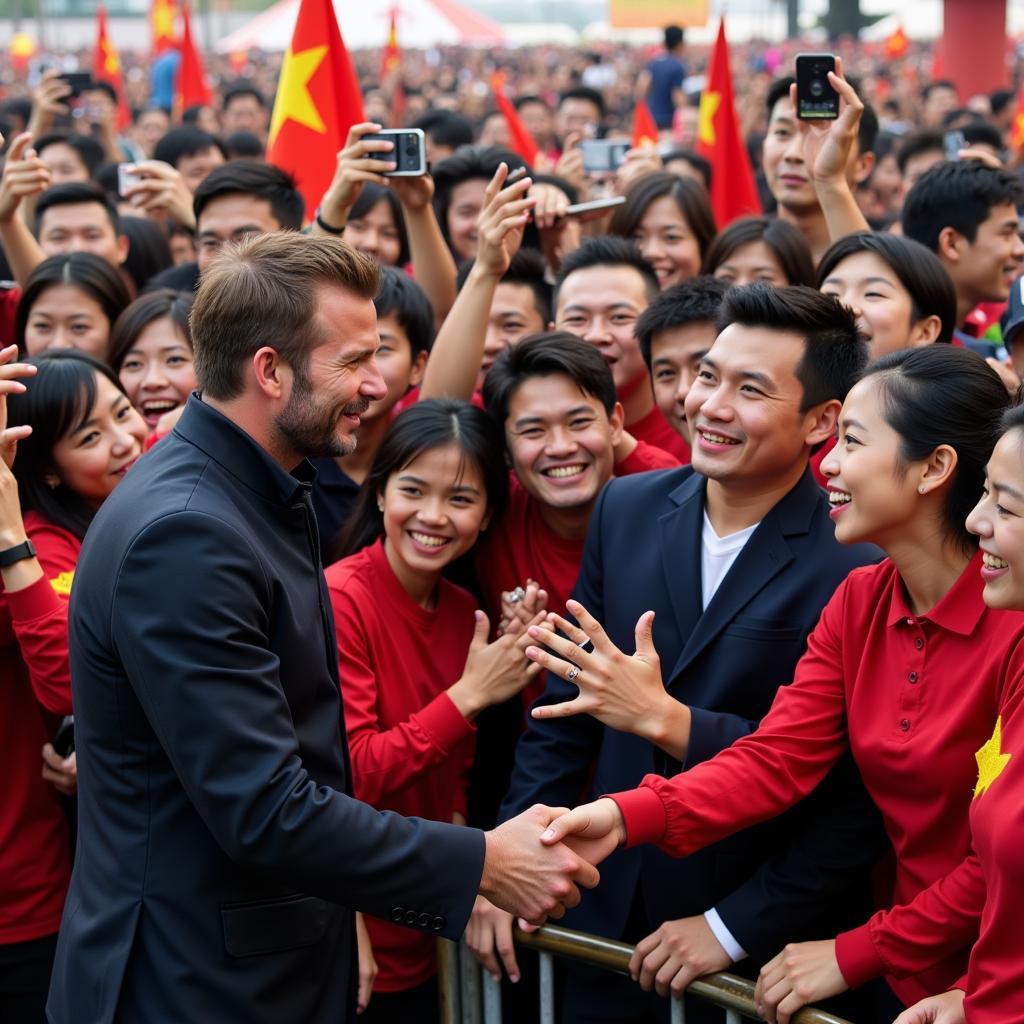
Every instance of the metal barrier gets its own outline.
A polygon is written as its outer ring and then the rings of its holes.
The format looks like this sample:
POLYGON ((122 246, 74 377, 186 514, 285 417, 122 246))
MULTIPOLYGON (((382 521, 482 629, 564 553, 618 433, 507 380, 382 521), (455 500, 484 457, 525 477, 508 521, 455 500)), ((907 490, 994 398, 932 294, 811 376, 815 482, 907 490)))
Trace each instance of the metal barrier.
MULTIPOLYGON (((539 1024, 555 1024, 555 995, 553 957, 557 956, 626 975, 634 947, 620 942, 551 925, 547 925, 530 934, 516 929, 515 940, 518 945, 539 951, 539 1024)), ((439 980, 442 1024, 502 1024, 501 986, 483 971, 466 945, 441 940, 439 944, 439 980)), ((742 1018, 759 1019, 753 1006, 754 983, 727 973, 716 973, 694 980, 686 993, 725 1009, 724 1024, 739 1024, 742 1018)), ((792 1017, 793 1024, 850 1024, 832 1014, 807 1006, 792 1017)), ((672 999, 671 1024, 685 1024, 685 1008, 682 1000, 672 999)))

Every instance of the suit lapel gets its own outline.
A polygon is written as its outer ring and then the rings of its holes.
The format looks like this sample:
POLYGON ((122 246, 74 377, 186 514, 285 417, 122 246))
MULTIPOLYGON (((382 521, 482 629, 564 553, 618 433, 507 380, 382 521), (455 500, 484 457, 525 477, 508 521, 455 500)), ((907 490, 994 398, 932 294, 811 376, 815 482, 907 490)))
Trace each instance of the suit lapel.
POLYGON ((703 520, 705 478, 693 473, 670 496, 670 500, 678 506, 658 519, 662 561, 666 584, 671 600, 672 610, 679 633, 680 650, 684 647, 702 613, 701 582, 701 532, 703 520))

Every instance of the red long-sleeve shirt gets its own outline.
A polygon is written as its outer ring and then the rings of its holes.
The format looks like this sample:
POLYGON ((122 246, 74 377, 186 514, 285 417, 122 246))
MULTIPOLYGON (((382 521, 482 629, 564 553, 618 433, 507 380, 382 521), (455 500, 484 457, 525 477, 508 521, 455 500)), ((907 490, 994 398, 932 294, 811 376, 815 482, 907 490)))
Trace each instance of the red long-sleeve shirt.
MULTIPOLYGON (((382 540, 326 569, 336 626, 340 676, 355 795, 378 808, 450 823, 455 812, 466 813, 466 776, 472 755, 473 728, 444 692, 462 675, 474 629, 475 600, 467 592, 444 580, 439 583, 436 608, 425 610, 409 596, 389 565, 382 540)), ((430 936, 373 918, 366 921, 379 971, 375 986, 378 991, 403 991, 423 983, 436 972, 436 940, 430 936)))
MULTIPOLYGON (((758 730, 710 760, 672 779, 648 775, 639 789, 614 796, 624 815, 630 845, 651 841, 679 857, 781 811, 812 790, 849 744, 871 796, 881 811, 897 860, 890 904, 904 904, 959 865, 969 853, 967 813, 977 774, 975 752, 990 736, 1004 681, 1024 672, 1024 615, 987 608, 982 601, 979 553, 939 604, 925 615, 915 615, 907 605, 899 577, 890 561, 853 571, 826 606, 790 685, 782 687, 758 730)), ((885 972, 894 990, 908 1003, 949 987, 962 975, 967 953, 965 946, 923 973, 902 914, 881 912, 861 927, 838 937, 836 952, 843 975, 852 986, 885 972)), ((961 919, 971 911, 969 905, 954 910, 961 919)))
POLYGON ((36 547, 45 576, 27 588, 11 593, 0 591, 0 753, 5 792, 0 804, 0 944, 24 942, 55 933, 59 926, 70 873, 70 855, 67 823, 55 788, 41 778, 43 745, 52 739, 63 715, 71 713, 71 699, 67 631, 67 598, 81 543, 77 538, 31 512, 25 518, 26 531, 36 547))

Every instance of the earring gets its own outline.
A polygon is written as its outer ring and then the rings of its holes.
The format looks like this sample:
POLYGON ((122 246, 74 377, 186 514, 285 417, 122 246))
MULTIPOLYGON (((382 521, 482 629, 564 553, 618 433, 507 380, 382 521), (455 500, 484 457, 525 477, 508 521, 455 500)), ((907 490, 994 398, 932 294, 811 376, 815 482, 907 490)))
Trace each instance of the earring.
POLYGON ((45 481, 47 485, 51 490, 55 490, 60 484, 59 478, 50 476, 45 481))
POLYGON ((926 489, 924 485, 919 485, 918 490, 919 494, 924 494, 926 489))
POLYGON ((378 496, 377 503, 378 511, 383 512, 384 510, 384 503, 382 498, 378 496))

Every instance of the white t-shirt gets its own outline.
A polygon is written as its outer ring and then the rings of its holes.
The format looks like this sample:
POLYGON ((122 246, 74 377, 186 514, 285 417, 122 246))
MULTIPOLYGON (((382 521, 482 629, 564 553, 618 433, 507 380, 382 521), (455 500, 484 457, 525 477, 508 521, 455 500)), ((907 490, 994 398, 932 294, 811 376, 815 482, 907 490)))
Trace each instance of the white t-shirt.
POLYGON ((702 607, 706 610, 718 588, 732 566, 736 558, 759 524, 754 525, 724 537, 718 536, 705 511, 703 516, 701 577, 702 581, 702 607))

